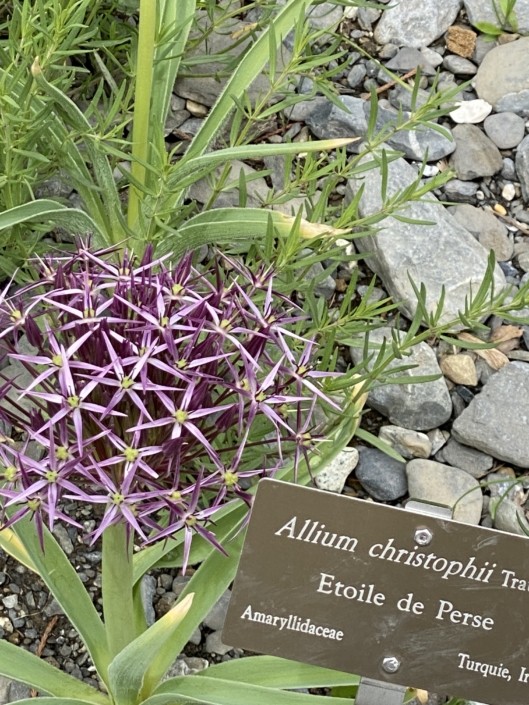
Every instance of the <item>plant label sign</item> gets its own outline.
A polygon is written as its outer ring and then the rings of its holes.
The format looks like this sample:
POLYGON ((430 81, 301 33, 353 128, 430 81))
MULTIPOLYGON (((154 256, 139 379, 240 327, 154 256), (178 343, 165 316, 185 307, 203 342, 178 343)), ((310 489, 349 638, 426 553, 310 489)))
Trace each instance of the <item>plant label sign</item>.
POLYGON ((265 478, 260 482, 223 632, 223 642, 241 648, 347 672, 395 684, 414 687, 500 705, 526 705, 529 701, 529 541, 525 538, 346 497, 265 478))

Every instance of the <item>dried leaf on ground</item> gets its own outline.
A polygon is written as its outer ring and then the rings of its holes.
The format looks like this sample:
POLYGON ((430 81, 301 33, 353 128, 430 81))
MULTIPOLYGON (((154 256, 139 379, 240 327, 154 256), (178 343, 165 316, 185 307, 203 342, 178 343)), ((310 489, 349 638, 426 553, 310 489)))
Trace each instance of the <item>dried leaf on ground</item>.
POLYGON ((498 342, 499 344, 496 349, 506 353, 519 347, 520 342, 519 340, 523 334, 523 330, 521 327, 513 325, 502 325, 493 332, 490 338, 490 342, 498 342))

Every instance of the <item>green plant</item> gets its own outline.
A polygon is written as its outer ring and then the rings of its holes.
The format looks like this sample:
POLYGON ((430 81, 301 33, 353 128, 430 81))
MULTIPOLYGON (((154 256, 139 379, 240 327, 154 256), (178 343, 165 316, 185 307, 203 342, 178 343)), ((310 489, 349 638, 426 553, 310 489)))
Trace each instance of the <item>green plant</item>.
POLYGON ((475 27, 480 31, 484 33, 486 41, 495 41, 497 37, 503 34, 507 31, 515 33, 518 28, 518 23, 515 10, 517 0, 491 0, 498 24, 487 22, 479 22, 475 23, 475 27))
MULTIPOLYGON (((346 403, 344 417, 330 431, 328 444, 311 435, 315 399, 326 399, 319 382, 330 375, 317 369, 313 342, 298 339, 291 327, 297 318, 273 291, 270 271, 255 277, 242 269, 237 277, 226 277, 218 267, 215 277, 198 276, 187 257, 172 271, 152 259, 151 247, 141 261, 126 256, 116 263, 112 252, 95 253, 82 249, 72 258, 45 262, 40 273, 44 284, 30 285, 0 306, 3 319, 10 323, 2 334, 4 354, 24 365, 35 381, 21 392, 36 406, 30 413, 15 401, 10 412, 1 407, 0 414, 42 449, 42 459, 32 460, 23 448, 8 444, 0 448, 1 548, 41 577, 82 638, 109 696, 104 695, 6 641, 0 640, 0 674, 23 681, 49 696, 50 704, 140 705, 181 702, 304 705, 324 702, 322 698, 286 692, 290 688, 356 684, 358 677, 266 657, 220 665, 199 676, 162 680, 190 636, 233 579, 244 535, 245 518, 257 485, 243 491, 239 478, 271 474, 306 483, 312 473, 325 466, 352 437, 365 396, 346 403), (58 506, 62 498, 104 505, 104 515, 89 538, 102 537, 102 593, 104 624, 75 570, 50 532, 57 520, 73 522, 58 506), (139 585, 147 569, 168 564, 185 568, 189 562, 200 565, 171 612, 147 629, 139 585), (24 332, 37 350, 36 354, 17 353, 16 339, 24 332), (292 353, 286 342, 292 337, 302 346, 300 354, 292 353), (270 449, 270 432, 278 443, 270 449), (135 541, 144 547, 133 553, 135 541)), ((1 398, 17 384, 2 384, 1 398)))
MULTIPOLYGON (((76 233, 94 232, 94 241, 101 245, 126 243, 140 253, 149 242, 161 252, 172 252, 175 257, 206 242, 229 244, 262 240, 270 229, 290 248, 281 261, 291 261, 293 217, 276 210, 294 197, 306 195, 311 201, 318 180, 326 179, 326 185, 317 203, 313 202, 306 219, 298 220, 296 246, 299 255, 303 239, 312 239, 311 247, 327 236, 324 248, 337 236, 377 221, 357 218, 356 203, 339 215, 329 201, 335 184, 377 164, 376 160, 360 166, 360 158, 349 159, 344 147, 350 140, 273 144, 253 143, 265 123, 307 97, 293 93, 296 76, 310 77, 315 87, 336 102, 338 98, 330 80, 345 55, 339 36, 318 54, 312 48, 323 32, 310 30, 305 15, 311 0, 290 0, 280 7, 273 3, 263 6, 261 18, 232 43, 245 48, 238 57, 228 52, 217 57, 226 63, 227 84, 183 155, 180 146, 168 154, 163 135, 175 78, 208 58, 194 52, 213 30, 225 27, 239 10, 221 4, 141 0, 137 34, 125 23, 107 19, 97 39, 78 29, 81 49, 71 55, 88 55, 97 77, 85 79, 83 72, 72 86, 73 70, 58 72, 56 63, 45 60, 46 52, 38 43, 25 50, 24 60, 17 74, 11 62, 0 61, 0 78, 9 82, 9 97, 13 103, 27 96, 27 121, 23 137, 32 140, 28 125, 38 126, 39 144, 33 149, 75 187, 82 199, 83 209, 67 208, 59 201, 47 199, 28 203, 28 191, 0 213, 0 233, 9 233, 17 243, 22 232, 59 226, 76 233), (215 194, 225 188, 231 161, 240 158, 258 160, 275 155, 285 155, 287 167, 296 159, 294 179, 287 178, 283 192, 270 194, 260 208, 245 208, 247 180, 242 171, 239 177, 240 208, 213 208, 214 197, 201 209, 185 200, 189 187, 203 177, 215 179, 215 194), (263 70, 268 75, 269 87, 251 101, 248 89, 263 70), (293 51, 276 60, 281 40, 294 27, 293 51), (92 94, 85 111, 78 107, 79 95, 85 100, 92 94), (118 185, 113 174, 118 167, 124 176, 118 185), (33 83, 27 72, 31 53, 33 83), (336 158, 324 154, 339 147, 336 158), (131 161, 130 173, 122 164, 131 161)), ((447 110, 438 107, 451 96, 439 93, 434 86, 430 100, 393 126, 375 135, 376 94, 373 98, 367 150, 373 149, 393 132, 427 125, 442 131, 433 121, 447 110)), ((388 203, 380 217, 401 210, 408 199, 418 197, 447 179, 446 173, 388 203)), ((82 1, 74 6, 86 15, 90 4, 82 1)), ((36 241, 36 236, 22 254, 26 257, 36 241)), ((89 15, 79 23, 83 28, 92 21, 89 15)), ((23 9, 29 0, 19 0, 23 9)), ((88 58, 80 66, 85 71, 88 58)), ((418 81, 413 91, 415 103, 418 81)))

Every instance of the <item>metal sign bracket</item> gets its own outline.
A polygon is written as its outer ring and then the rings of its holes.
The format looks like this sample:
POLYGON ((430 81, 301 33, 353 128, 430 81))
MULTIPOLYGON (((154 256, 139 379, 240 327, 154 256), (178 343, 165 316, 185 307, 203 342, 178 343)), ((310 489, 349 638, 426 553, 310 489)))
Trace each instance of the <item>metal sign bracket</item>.
MULTIPOLYGON (((402 705, 407 687, 362 677, 359 686, 355 701, 355 705, 402 705)), ((422 515, 431 516, 444 519, 452 519, 452 509, 446 506, 427 502, 420 500, 410 499, 407 503, 405 508, 409 511, 422 515)), ((423 543, 419 535, 422 530, 418 527, 416 539, 419 543, 423 543)), ((424 543, 429 543, 429 538, 425 536, 424 543)), ((384 660, 390 662, 391 656, 384 660)), ((387 671, 394 672, 393 669, 387 671)), ((394 671, 398 670, 398 666, 394 671)))

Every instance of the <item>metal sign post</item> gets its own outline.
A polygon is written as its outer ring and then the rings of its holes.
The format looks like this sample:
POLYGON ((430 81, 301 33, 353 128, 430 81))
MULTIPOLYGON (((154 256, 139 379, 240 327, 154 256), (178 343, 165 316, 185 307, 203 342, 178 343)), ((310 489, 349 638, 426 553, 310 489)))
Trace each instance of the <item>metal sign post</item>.
MULTIPOLYGON (((406 687, 362 677, 359 686, 354 705, 402 705, 406 687)), ((413 499, 408 501, 405 508, 409 511, 422 515, 426 515, 444 519, 452 519, 452 510, 448 507, 413 499)), ((415 536, 416 542, 422 546, 428 545, 433 537, 429 529, 418 526, 415 536)), ((400 666, 400 660, 389 654, 382 663, 382 668, 389 673, 396 673, 400 666)))

